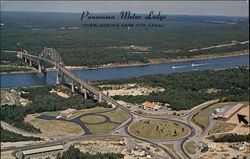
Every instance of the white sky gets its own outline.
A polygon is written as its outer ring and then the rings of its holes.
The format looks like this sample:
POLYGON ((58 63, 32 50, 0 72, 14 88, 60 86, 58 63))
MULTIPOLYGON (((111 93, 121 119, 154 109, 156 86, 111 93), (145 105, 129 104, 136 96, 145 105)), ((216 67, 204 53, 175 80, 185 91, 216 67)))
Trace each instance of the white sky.
POLYGON ((147 13, 152 10, 156 12, 160 11, 164 14, 177 14, 200 15, 213 15, 236 16, 248 16, 248 1, 1 1, 1 11, 31 11, 54 12, 82 12, 83 10, 87 10, 91 12, 119 12, 123 10, 127 10, 136 13, 147 13))

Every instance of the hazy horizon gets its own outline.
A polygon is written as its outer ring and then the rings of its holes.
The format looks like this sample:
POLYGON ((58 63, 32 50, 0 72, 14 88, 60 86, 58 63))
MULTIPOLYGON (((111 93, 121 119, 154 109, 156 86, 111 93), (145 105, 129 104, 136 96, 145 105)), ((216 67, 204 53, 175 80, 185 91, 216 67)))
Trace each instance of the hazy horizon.
POLYGON ((92 13, 118 13, 121 11, 130 11, 134 13, 141 14, 145 14, 152 10, 156 12, 160 11, 164 14, 169 15, 180 15, 213 16, 233 16, 248 17, 248 1, 1 1, 1 11, 29 12, 44 12, 67 13, 80 13, 87 10, 92 13))

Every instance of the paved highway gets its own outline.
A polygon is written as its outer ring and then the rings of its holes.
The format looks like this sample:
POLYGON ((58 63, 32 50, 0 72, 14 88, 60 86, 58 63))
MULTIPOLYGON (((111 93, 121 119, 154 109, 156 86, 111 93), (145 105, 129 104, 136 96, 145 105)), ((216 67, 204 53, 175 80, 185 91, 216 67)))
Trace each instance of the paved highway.
MULTIPOLYGON (((191 129, 190 134, 185 137, 179 139, 173 140, 171 140, 178 143, 178 149, 176 150, 182 157, 186 159, 186 158, 191 159, 191 157, 186 152, 184 149, 184 145, 186 141, 187 141, 191 138, 196 135, 197 131, 197 127, 192 126, 192 124, 190 124, 190 120, 194 114, 214 102, 209 102, 203 105, 198 106, 198 107, 189 113, 182 117, 182 120, 178 119, 171 118, 149 117, 141 116, 135 113, 131 112, 112 98, 101 92, 99 90, 88 83, 82 80, 78 77, 65 68, 48 59, 28 54, 23 53, 22 56, 35 61, 39 61, 42 60, 56 66, 57 70, 61 71, 62 73, 70 78, 76 83, 80 85, 85 89, 91 92, 97 96, 101 94, 101 99, 114 105, 115 107, 120 109, 124 111, 129 114, 130 118, 124 123, 119 126, 118 128, 107 133, 95 135, 89 135, 70 137, 67 139, 63 139, 65 138, 58 139, 58 137, 50 137, 56 139, 56 141, 50 143, 40 144, 39 145, 52 145, 58 143, 65 143, 84 139, 89 138, 105 136, 120 136, 122 135, 115 135, 111 133, 114 132, 118 130, 122 130, 125 135, 123 135, 123 137, 127 137, 131 138, 152 144, 156 145, 162 149, 166 154, 166 158, 171 158, 175 159, 176 157, 175 155, 164 146, 162 146, 162 141, 148 140, 137 137, 132 134, 128 131, 128 127, 135 121, 135 119, 139 118, 143 120, 150 119, 155 119, 160 120, 171 121, 179 123, 185 125, 191 129)), ((25 148, 25 149, 29 148, 33 148, 37 146, 37 145, 30 145, 28 146, 18 147, 3 149, 0 151, 15 150, 25 148)), ((2 128, 7 128, 8 130, 13 131, 17 133, 20 133, 26 136, 29 135, 33 136, 35 134, 29 134, 15 130, 9 125, 4 124, 6 125, 2 128)), ((44 136, 41 137, 45 138, 44 136)))

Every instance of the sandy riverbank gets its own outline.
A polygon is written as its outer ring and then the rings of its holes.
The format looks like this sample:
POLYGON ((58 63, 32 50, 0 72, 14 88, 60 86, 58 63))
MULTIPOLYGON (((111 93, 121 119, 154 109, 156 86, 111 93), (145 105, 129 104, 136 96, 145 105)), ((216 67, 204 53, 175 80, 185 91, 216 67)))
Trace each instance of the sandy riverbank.
MULTIPOLYGON (((186 58, 168 59, 162 59, 164 58, 156 59, 151 59, 149 63, 139 63, 121 64, 116 63, 108 65, 103 65, 94 67, 80 66, 66 66, 67 69, 72 70, 79 70, 96 69, 105 68, 122 67, 139 66, 143 66, 157 64, 164 63, 177 62, 181 62, 197 60, 212 59, 214 58, 227 57, 237 56, 249 54, 249 50, 244 50, 240 51, 232 52, 228 53, 224 53, 209 55, 205 55, 195 56, 190 58, 186 58)), ((1 72, 0 74, 12 74, 27 73, 31 73, 38 72, 35 70, 32 70, 28 71, 21 71, 5 72, 1 72)), ((47 68, 47 70, 48 72, 57 70, 54 68, 47 68)))

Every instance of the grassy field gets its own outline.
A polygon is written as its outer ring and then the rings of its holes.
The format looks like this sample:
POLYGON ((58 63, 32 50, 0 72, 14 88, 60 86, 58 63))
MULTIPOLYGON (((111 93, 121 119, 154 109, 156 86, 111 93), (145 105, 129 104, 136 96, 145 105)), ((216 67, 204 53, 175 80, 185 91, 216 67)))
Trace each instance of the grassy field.
POLYGON ((25 119, 25 121, 30 123, 36 127, 40 128, 42 135, 49 136, 65 136, 80 135, 84 134, 84 132, 79 125, 69 122, 54 120, 46 120, 34 118, 38 115, 28 115, 25 119))
POLYGON ((103 113, 101 114, 108 116, 111 120, 112 121, 121 122, 121 123, 129 119, 129 115, 123 111, 121 110, 115 110, 115 111, 103 113))
POLYGON ((216 121, 216 122, 212 129, 210 130, 209 135, 219 133, 232 131, 237 125, 238 124, 227 123, 223 121, 216 121))
POLYGON ((87 125, 88 129, 94 134, 96 134, 106 132, 116 128, 117 126, 118 128, 118 125, 113 123, 103 123, 105 124, 91 125, 87 125))
POLYGON ((51 112, 44 112, 40 114, 42 115, 47 115, 56 116, 60 115, 60 111, 55 111, 51 112))
POLYGON ((90 115, 90 116, 81 117, 81 119, 80 117, 81 121, 88 123, 99 123, 105 121, 105 118, 101 116, 94 115, 90 115))
POLYGON ((181 159, 181 158, 178 154, 174 148, 174 144, 164 144, 164 146, 165 146, 173 152, 177 158, 177 159, 181 159))
POLYGON ((109 108, 99 107, 94 107, 96 108, 86 109, 78 110, 78 111, 67 118, 67 120, 71 120, 75 118, 80 115, 88 113, 92 113, 104 111, 109 110, 109 108))
POLYGON ((125 140, 121 137, 117 136, 107 136, 103 137, 98 137, 90 138, 78 141, 74 144, 80 144, 81 142, 82 141, 108 141, 106 142, 111 141, 115 141, 120 142, 118 141, 123 141, 125 140))
POLYGON ((190 130, 189 128, 185 126, 175 122, 166 121, 158 120, 142 120, 144 121, 140 121, 133 124, 129 127, 129 131, 136 136, 147 139, 163 140, 167 140, 176 139, 182 137, 183 137, 189 134, 190 130))
POLYGON ((187 153, 191 154, 195 154, 196 152, 196 146, 194 145, 196 145, 194 141, 190 141, 186 143, 185 142, 185 146, 184 144, 185 149, 187 152, 187 153))

